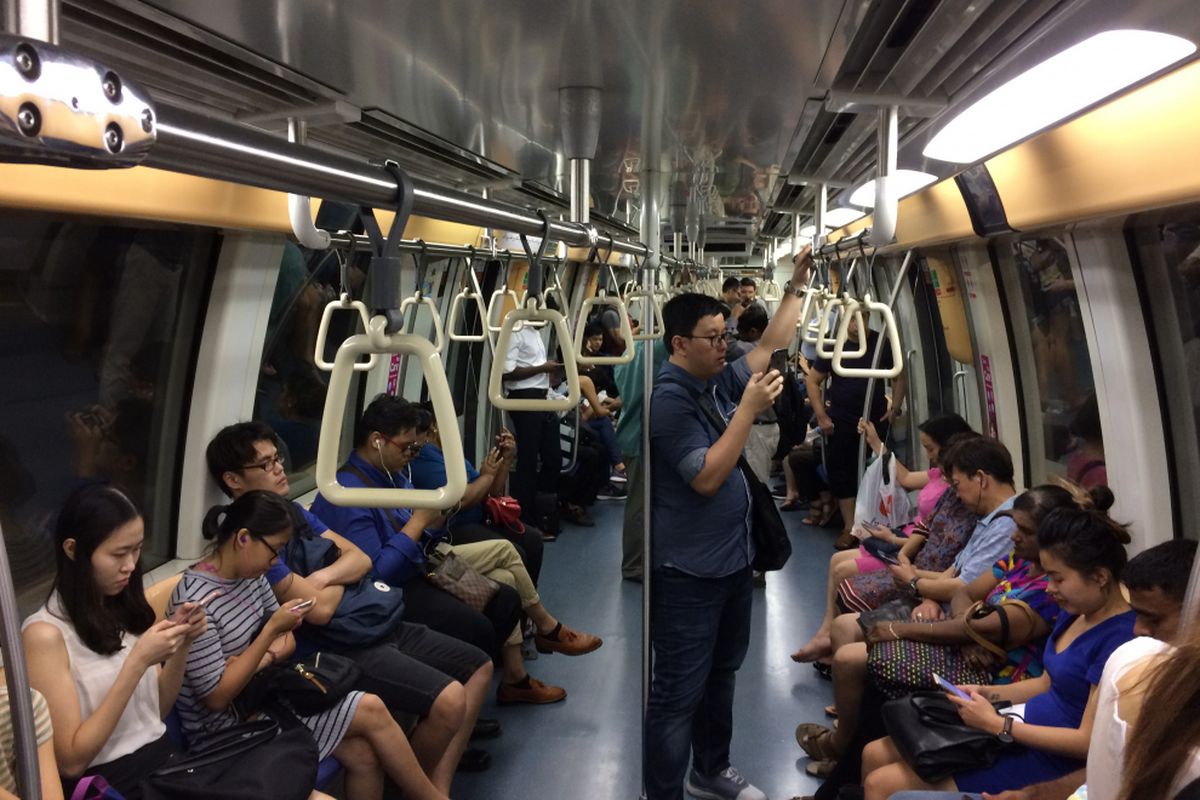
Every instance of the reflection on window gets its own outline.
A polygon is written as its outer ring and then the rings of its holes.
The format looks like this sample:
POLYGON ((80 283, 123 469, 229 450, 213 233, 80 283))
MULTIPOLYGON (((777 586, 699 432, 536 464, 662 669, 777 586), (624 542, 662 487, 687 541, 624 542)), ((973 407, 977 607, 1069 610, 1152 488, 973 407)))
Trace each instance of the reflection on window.
MULTIPOLYGON (((1025 380, 1035 379, 1040 408, 1047 470, 1067 477, 1087 487, 1107 483, 1104 452, 1090 360, 1066 247, 1055 238, 1025 240, 1012 245, 1028 316, 1034 370, 1023 369, 1025 380)), ((1035 478, 1041 472, 1035 464, 1035 478)))
POLYGON ((193 365, 199 301, 210 278, 215 234, 208 230, 128 227, 37 215, 6 213, 0 220, 0 365, 5 389, 0 396, 4 425, 0 435, 0 519, 23 613, 42 601, 54 573, 53 518, 68 493, 87 480, 105 480, 119 487, 143 510, 146 524, 145 568, 167 561, 173 550, 175 483, 184 414, 184 390, 193 365))
MULTIPOLYGON (((282 441, 286 468, 294 490, 302 492, 309 487, 304 479, 315 463, 329 374, 316 368, 314 352, 319 324, 326 305, 346 293, 353 299, 360 299, 364 283, 367 254, 359 253, 357 259, 346 264, 343 283, 342 256, 334 251, 308 251, 288 241, 284 249, 269 317, 267 334, 256 397, 255 418, 271 425, 282 441)), ((338 310, 331 317, 323 359, 331 364, 342 341, 363 331, 358 311, 338 310)))

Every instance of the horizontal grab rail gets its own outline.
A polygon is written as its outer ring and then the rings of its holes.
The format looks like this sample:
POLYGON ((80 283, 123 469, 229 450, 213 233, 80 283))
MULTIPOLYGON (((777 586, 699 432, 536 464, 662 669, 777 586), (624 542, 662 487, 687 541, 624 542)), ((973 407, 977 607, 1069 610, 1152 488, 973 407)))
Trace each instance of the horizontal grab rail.
POLYGON ((351 507, 449 509, 460 501, 467 487, 465 460, 453 400, 441 358, 437 350, 429 340, 410 334, 386 334, 386 317, 378 316, 369 321, 367 333, 350 337, 339 347, 330 379, 321 426, 316 468, 317 490, 334 505, 351 507), (413 356, 420 365, 441 436, 446 469, 447 484, 437 489, 366 488, 346 487, 338 482, 337 473, 340 466, 341 436, 349 394, 351 376, 358 355, 385 353, 413 356))

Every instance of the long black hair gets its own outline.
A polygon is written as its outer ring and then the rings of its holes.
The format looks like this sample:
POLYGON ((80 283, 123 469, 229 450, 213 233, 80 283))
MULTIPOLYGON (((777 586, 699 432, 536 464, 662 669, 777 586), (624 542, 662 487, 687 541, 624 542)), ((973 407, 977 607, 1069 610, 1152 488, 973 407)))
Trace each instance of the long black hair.
POLYGON ((57 574, 50 594, 57 592, 68 621, 88 648, 102 655, 112 655, 121 650, 123 633, 142 634, 153 624, 156 615, 145 598, 140 560, 135 566, 126 587, 114 596, 107 596, 95 581, 92 558, 97 548, 120 527, 139 518, 139 510, 125 494, 107 484, 93 483, 78 488, 68 497, 58 517, 55 530, 57 574), (64 544, 69 539, 75 542, 73 558, 67 556, 64 544))
POLYGON ((216 505, 208 511, 202 524, 202 536, 214 543, 214 547, 220 547, 241 530, 245 529, 253 538, 261 540, 269 536, 286 531, 290 534, 295 530, 294 504, 272 491, 257 490, 244 493, 228 505, 216 505))
POLYGON ((1042 521, 1038 531, 1039 550, 1051 552, 1073 570, 1088 576, 1094 576, 1105 570, 1111 573, 1114 584, 1120 580, 1128 558, 1125 547, 1131 540, 1128 530, 1109 516, 1106 512, 1098 509, 1058 508, 1048 513, 1042 521))

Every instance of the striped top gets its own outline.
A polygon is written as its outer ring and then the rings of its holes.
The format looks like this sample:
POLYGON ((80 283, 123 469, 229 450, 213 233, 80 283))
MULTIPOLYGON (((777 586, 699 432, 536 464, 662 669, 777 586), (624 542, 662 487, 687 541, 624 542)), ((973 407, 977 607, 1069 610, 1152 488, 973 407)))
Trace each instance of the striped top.
MULTIPOLYGON (((79 637, 55 593, 45 604, 24 621, 23 629, 36 622, 46 622, 58 628, 64 640, 70 664, 70 671, 78 699, 81 721, 90 718, 105 698, 140 636, 126 632, 122 636, 122 648, 112 655, 102 655, 90 649, 79 637)), ((91 761, 88 766, 106 763, 129 754, 161 738, 166 732, 159 705, 158 668, 151 668, 144 672, 109 739, 91 761)))
MULTIPOLYGON (((167 610, 168 618, 177 607, 188 601, 199 601, 217 588, 225 592, 207 605, 208 629, 190 645, 183 683, 176 704, 185 735, 191 737, 199 733, 229 727, 239 721, 232 708, 216 711, 209 710, 203 700, 220 684, 228 658, 243 654, 260 632, 265 621, 278 610, 279 605, 266 578, 231 580, 212 574, 189 569, 183 574, 172 595, 167 610)), ((322 758, 327 757, 340 742, 348 728, 362 693, 352 692, 335 707, 318 715, 297 717, 312 731, 322 758)))
MULTIPOLYGON (((17 792, 15 775, 16 769, 16 756, 14 748, 14 739, 12 715, 8 701, 7 688, 0 683, 0 787, 13 794, 17 792)), ((34 718, 34 724, 37 745, 40 747, 52 738, 52 729, 48 706, 43 696, 36 690, 30 689, 34 718)))

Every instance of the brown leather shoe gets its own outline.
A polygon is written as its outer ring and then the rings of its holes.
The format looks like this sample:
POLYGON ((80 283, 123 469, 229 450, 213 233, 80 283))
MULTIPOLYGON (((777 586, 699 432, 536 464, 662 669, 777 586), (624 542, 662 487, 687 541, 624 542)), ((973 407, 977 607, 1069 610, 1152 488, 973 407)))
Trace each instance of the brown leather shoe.
POLYGON ((860 541, 849 532, 842 532, 837 538, 834 543, 834 548, 840 551, 853 549, 859 546, 860 541))
POLYGON ((497 692, 497 701, 498 705, 521 704, 547 704, 559 702, 565 699, 567 695, 566 690, 560 687, 550 685, 528 676, 529 687, 524 687, 508 683, 501 683, 497 692))
POLYGON ((535 644, 539 652, 544 653, 558 652, 571 656, 577 656, 592 652, 600 647, 604 643, 600 637, 590 634, 575 631, 565 626, 560 622, 550 634, 544 635, 539 633, 535 635, 535 644))

